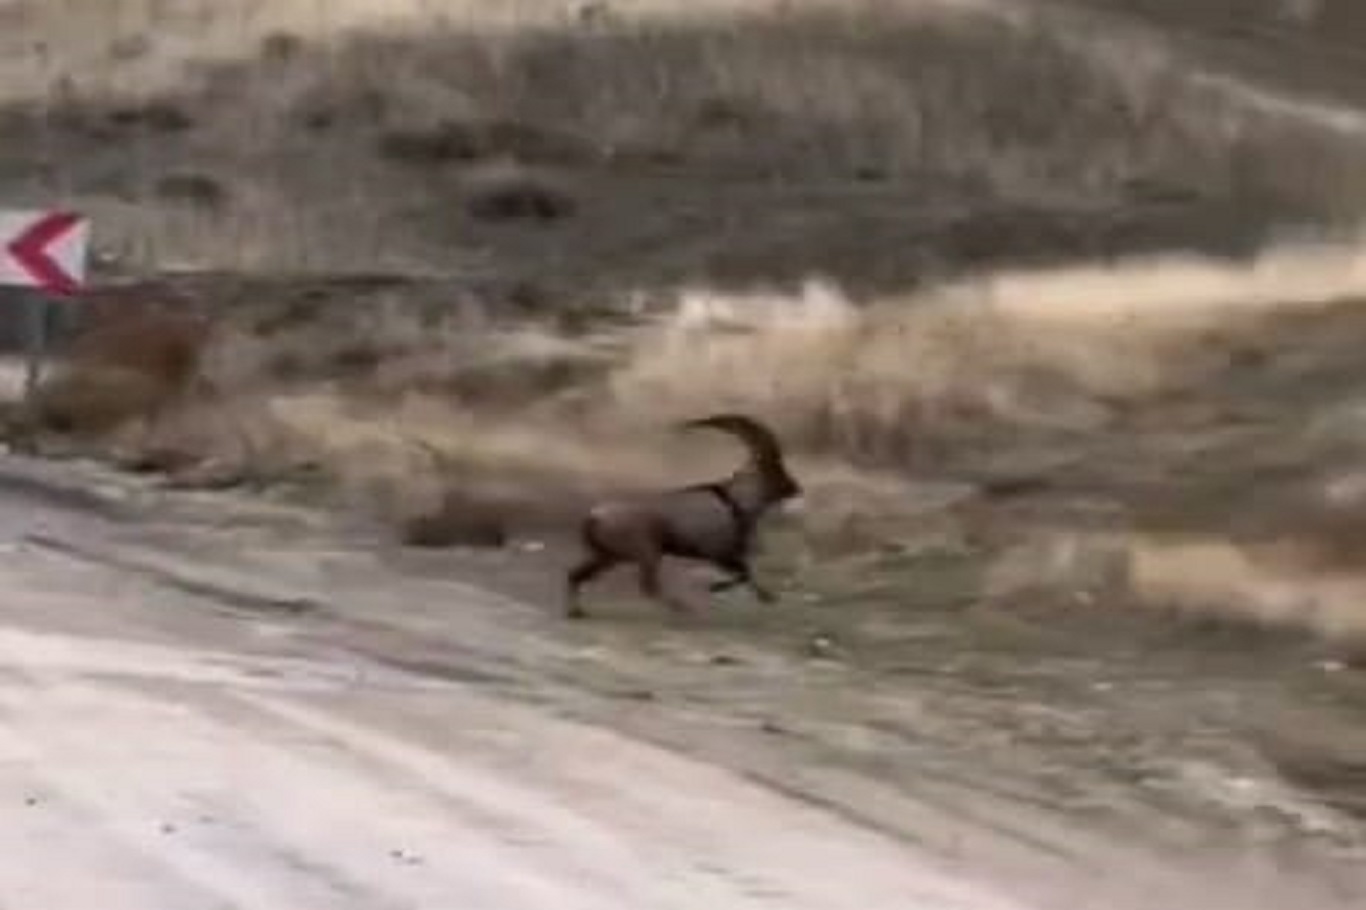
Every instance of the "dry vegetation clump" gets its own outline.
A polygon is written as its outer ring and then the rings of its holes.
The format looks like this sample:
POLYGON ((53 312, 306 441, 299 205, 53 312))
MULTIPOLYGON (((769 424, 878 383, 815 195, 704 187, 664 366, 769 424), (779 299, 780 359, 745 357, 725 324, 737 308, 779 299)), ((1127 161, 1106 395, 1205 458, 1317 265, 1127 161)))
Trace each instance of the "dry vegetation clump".
POLYGON ((447 489, 434 506, 422 509, 400 518, 398 536, 400 541, 406 545, 419 547, 484 546, 504 546, 509 538, 505 509, 499 508, 499 504, 482 501, 463 490, 447 489))
MULTIPOLYGON (((1312 312, 1314 303, 1362 292, 1356 252, 1288 248, 1240 268, 1194 259, 1147 260, 1101 268, 1005 273, 913 295, 857 305, 828 284, 812 283, 801 295, 685 291, 673 304, 645 306, 637 319, 563 329, 550 319, 499 319, 476 308, 435 310, 393 298, 355 306, 315 303, 307 317, 281 324, 284 313, 222 322, 196 360, 220 402, 169 422, 156 444, 204 453, 251 461, 261 477, 301 462, 322 464, 349 497, 397 523, 416 522, 409 536, 439 538, 442 514, 503 515, 508 529, 554 526, 573 505, 601 492, 693 480, 725 468, 733 454, 723 443, 671 434, 671 421, 722 408, 743 408, 772 422, 795 449, 803 470, 816 477, 810 533, 828 540, 903 510, 921 494, 906 478, 951 478, 964 456, 999 449, 1006 456, 1033 441, 1094 437, 1121 431, 1132 411, 1190 394, 1284 329, 1287 313, 1312 312)), ((162 385, 189 361, 172 356, 198 323, 146 319, 87 333, 64 376, 106 368, 106 360, 162 385)))
POLYGON ((477 220, 489 222, 525 221, 552 222, 574 216, 579 202, 566 182, 549 171, 533 169, 515 162, 495 162, 484 166, 465 175, 462 188, 465 211, 477 220))
POLYGON ((1193 628, 1249 628, 1314 637, 1331 644, 1338 654, 1351 659, 1366 658, 1366 613, 1361 607, 1366 581, 1354 568, 1328 566, 1307 557, 1303 540, 1252 544, 1224 534, 1151 534, 1130 530, 1090 532, 1038 528, 1031 538, 1002 548, 985 574, 983 595, 994 603, 1049 602, 1077 610, 1112 609, 1118 605, 1162 613, 1193 628))
POLYGON ((1341 647, 1347 656, 1366 659, 1366 612, 1360 607, 1366 586, 1358 572, 1304 564, 1294 543, 1285 548, 1247 546, 1219 538, 1182 540, 1138 539, 1130 550, 1130 589, 1141 602, 1171 608, 1182 614, 1314 634, 1341 647))
POLYGON ((109 433, 134 420, 153 420, 193 390, 210 326, 202 316, 185 309, 182 301, 160 306, 121 299, 122 295, 110 295, 115 299, 87 301, 81 327, 63 348, 61 360, 37 387, 31 414, 34 430, 49 430, 86 438, 109 433))
POLYGON ((815 483, 816 499, 841 515, 830 524, 848 528, 850 502, 873 513, 895 512, 876 505, 914 500, 913 484, 894 493, 872 473, 951 475, 954 454, 999 448, 1013 437, 1035 440, 1104 434, 1147 403, 1185 394, 1265 340, 1266 321, 1284 314, 1286 300, 1311 301, 1310 286, 1331 297, 1350 292, 1359 272, 1327 255, 1310 268, 1291 250, 1241 270, 1196 260, 1149 261, 1103 269, 1011 274, 861 306, 819 282, 798 296, 690 292, 629 322, 567 332, 547 321, 482 319, 476 314, 438 316, 401 305, 328 309, 293 328, 221 328, 207 358, 209 377, 229 401, 255 401, 246 410, 259 454, 322 462, 354 495, 400 520, 470 496, 524 524, 552 524, 571 504, 605 491, 693 479, 726 467, 729 449, 714 442, 670 434, 671 421, 722 408, 739 408, 769 419, 795 448, 804 468, 830 480, 815 483), (862 496, 850 478, 862 475, 877 495, 862 496))
POLYGON ((1268 326, 1289 312, 1356 292, 1360 279, 1356 250, 1346 247, 1334 253, 1290 248, 1271 252, 1247 267, 1232 267, 1192 258, 1149 259, 1111 266, 1004 273, 902 298, 857 306, 827 285, 811 284, 803 296, 684 294, 677 308, 637 329, 632 346, 605 382, 615 412, 651 421, 712 406, 745 407, 763 414, 809 447, 861 463, 903 468, 915 462, 917 442, 1030 430, 1089 432, 1105 429, 1130 408, 1194 389, 1266 340, 1268 326))

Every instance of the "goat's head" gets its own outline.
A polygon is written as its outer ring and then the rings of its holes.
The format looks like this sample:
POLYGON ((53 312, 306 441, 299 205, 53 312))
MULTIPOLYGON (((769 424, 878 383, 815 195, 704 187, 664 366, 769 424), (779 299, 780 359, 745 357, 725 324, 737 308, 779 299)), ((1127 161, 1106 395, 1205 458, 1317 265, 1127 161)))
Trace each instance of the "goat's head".
POLYGON ((803 495, 803 488, 787 469, 782 449, 773 431, 763 423, 749 416, 736 413, 722 413, 683 422, 681 426, 685 428, 708 427, 729 433, 739 439, 749 451, 750 457, 747 469, 759 479, 763 486, 765 498, 774 505, 803 495))

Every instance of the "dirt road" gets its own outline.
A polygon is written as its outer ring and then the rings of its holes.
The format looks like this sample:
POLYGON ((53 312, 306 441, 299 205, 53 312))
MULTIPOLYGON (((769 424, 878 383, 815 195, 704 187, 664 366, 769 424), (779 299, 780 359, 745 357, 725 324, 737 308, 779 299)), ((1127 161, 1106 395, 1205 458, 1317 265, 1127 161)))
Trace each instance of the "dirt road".
POLYGON ((1324 675, 1303 653, 1242 640, 1225 652, 1105 617, 1076 650, 1054 619, 1030 632, 1027 612, 1005 620, 943 608, 951 567, 916 562, 914 583, 888 607, 787 602, 770 611, 728 604, 687 628, 604 595, 598 621, 570 627, 529 594, 513 600, 469 579, 551 578, 541 553, 401 554, 358 529, 224 495, 164 495, 122 483, 101 494, 40 495, 0 482, 0 746, 6 858, 0 865, 0 903, 9 908, 219 908, 748 908, 1156 910, 1184 904, 1222 910, 1348 910, 1366 900, 1365 837, 1343 773, 1318 790, 1298 786, 1249 733, 1264 722, 1323 737, 1355 755, 1361 729, 1342 705, 1362 704, 1351 674, 1324 675), (818 627, 832 629, 833 652, 814 656, 805 645, 818 627))
POLYGON ((289 624, 222 613, 222 604, 54 549, 57 538, 77 549, 95 543, 88 521, 12 497, 0 501, 0 790, 8 804, 0 815, 0 905, 37 910, 247 908, 355 910, 386 908, 798 908, 1007 910, 1021 905, 937 873, 915 850, 716 768, 451 682, 395 670, 295 635, 289 624), (47 546, 25 541, 33 533, 46 534, 47 546))

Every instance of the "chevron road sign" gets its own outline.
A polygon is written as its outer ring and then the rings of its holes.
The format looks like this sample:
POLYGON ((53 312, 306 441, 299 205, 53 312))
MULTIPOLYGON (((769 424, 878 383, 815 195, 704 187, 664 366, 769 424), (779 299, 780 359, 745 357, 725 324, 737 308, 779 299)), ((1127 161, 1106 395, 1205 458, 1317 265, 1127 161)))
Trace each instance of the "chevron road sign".
POLYGON ((30 401, 41 374, 48 344, 48 315, 50 298, 75 296, 85 287, 89 221, 81 215, 70 211, 12 210, 0 209, 0 287, 8 286, 23 290, 27 359, 24 389, 26 401, 30 401))
POLYGON ((0 210, 0 285, 30 288, 46 295, 65 296, 78 292, 84 286, 89 229, 88 221, 79 214, 63 211, 26 211, 0 210))

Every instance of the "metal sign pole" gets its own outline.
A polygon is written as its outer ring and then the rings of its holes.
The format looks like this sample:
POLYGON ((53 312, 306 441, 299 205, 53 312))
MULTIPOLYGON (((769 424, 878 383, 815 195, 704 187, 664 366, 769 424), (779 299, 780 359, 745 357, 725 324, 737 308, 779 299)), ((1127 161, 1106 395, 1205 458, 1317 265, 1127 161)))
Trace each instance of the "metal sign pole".
POLYGON ((45 295, 34 291, 24 293, 26 366, 24 390, 24 401, 31 403, 35 391, 40 380, 46 357, 48 338, 47 324, 48 304, 45 295))
POLYGON ((23 288, 22 312, 26 360, 22 401, 25 406, 32 406, 49 355, 52 296, 70 297, 84 287, 89 226, 83 215, 68 211, 0 210, 0 286, 23 288))

